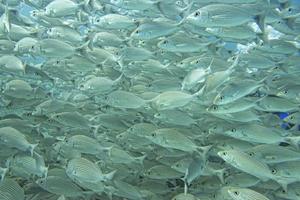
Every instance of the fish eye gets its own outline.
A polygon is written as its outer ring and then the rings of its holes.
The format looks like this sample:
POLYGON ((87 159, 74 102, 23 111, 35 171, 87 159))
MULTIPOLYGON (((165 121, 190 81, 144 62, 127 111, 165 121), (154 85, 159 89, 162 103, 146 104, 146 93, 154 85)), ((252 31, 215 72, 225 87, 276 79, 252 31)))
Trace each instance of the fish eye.
POLYGON ((222 155, 225 156, 228 154, 225 152, 223 152, 222 155))
POLYGON ((168 42, 169 41, 165 40, 164 39, 163 44, 167 44, 168 42))
POLYGON ((278 21, 277 24, 281 24, 281 21, 278 21))
POLYGON ((180 1, 176 1, 175 4, 178 5, 182 5, 182 2, 180 1))
POLYGON ((137 30, 135 32, 136 34, 140 34, 138 33, 141 31, 137 30))
POLYGON ((232 127, 231 132, 236 132, 236 130, 237 129, 233 128, 232 127))
POLYGON ((152 133, 151 136, 154 137, 157 135, 154 133, 152 133))
POLYGON ((277 170, 275 169, 273 169, 271 170, 272 174, 276 174, 277 172, 277 170))
POLYGON ((280 191, 285 194, 287 192, 284 190, 280 191))
POLYGON ((200 12, 198 11, 196 12, 195 12, 194 16, 196 17, 200 15, 200 12))
POLYGON ((254 156, 254 152, 250 152, 249 155, 250 156, 254 156))
POLYGON ((238 191, 234 191, 234 195, 239 195, 239 192, 238 191))
POLYGON ((220 100, 223 100, 224 98, 224 96, 220 96, 220 100))
POLYGON ((286 94, 289 92, 286 90, 284 90, 283 93, 286 94))
POLYGON ((292 10, 292 8, 290 8, 289 7, 288 12, 291 12, 292 10))
POLYGON ((96 22, 99 23, 100 21, 100 19, 97 19, 96 22))
POLYGON ((217 110, 218 109, 217 105, 214 105, 213 108, 213 110, 217 110))
POLYGON ((294 120, 295 117, 294 116, 290 116, 290 119, 293 120, 294 120))

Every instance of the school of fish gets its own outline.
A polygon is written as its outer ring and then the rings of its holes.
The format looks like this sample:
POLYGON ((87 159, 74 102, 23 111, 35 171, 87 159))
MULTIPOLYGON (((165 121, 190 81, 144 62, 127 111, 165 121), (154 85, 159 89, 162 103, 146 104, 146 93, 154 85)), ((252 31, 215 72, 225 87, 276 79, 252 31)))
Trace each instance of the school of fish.
POLYGON ((0 0, 0 200, 300 200, 300 2, 296 0, 0 0))

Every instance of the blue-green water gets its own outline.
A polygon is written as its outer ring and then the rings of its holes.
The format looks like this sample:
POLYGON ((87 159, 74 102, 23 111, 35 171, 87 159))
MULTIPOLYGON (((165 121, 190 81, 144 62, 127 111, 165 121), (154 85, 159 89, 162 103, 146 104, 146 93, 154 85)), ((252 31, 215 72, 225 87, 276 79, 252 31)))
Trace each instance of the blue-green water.
POLYGON ((300 28, 300 1, 295 0, 102 0, 4 0, 0 2, 0 89, 0 200, 162 200, 294 200, 299 199, 300 163, 299 141, 300 103, 299 66, 300 28))

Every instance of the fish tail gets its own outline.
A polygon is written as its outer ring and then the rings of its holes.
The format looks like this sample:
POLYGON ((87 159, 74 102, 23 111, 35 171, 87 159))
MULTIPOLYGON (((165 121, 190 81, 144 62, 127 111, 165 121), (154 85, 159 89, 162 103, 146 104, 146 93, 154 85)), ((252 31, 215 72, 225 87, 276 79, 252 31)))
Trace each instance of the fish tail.
POLYGON ((33 156, 35 148, 38 146, 38 142, 37 144, 30 144, 29 146, 29 150, 31 154, 31 156, 33 156))
POLYGON ((261 13, 261 14, 256 15, 254 18, 262 33, 266 32, 265 31, 265 13, 261 13))
POLYGON ((192 95, 198 97, 202 95, 203 95, 204 92, 206 87, 205 86, 205 85, 198 90, 200 91, 197 91, 197 92, 192 95))
POLYGON ((3 168, 1 169, 2 171, 0 175, 1 179, 0 177, 0 184, 4 179, 5 178, 7 171, 8 173, 8 168, 3 168))
POLYGON ((90 41, 91 40, 86 41, 85 43, 75 49, 78 50, 80 52, 81 52, 87 49, 88 47, 89 49, 90 41))
POLYGON ((4 19, 4 26, 7 32, 10 32, 11 28, 10 20, 9 17, 9 13, 8 4, 6 1, 4 16, 5 16, 4 19))
POLYGON ((143 166, 144 161, 146 157, 146 155, 142 155, 144 156, 136 157, 135 159, 139 164, 143 166))
POLYGON ((206 160, 207 154, 210 150, 212 147, 212 145, 206 145, 208 146, 203 146, 196 148, 198 149, 198 153, 199 153, 203 160, 206 160))
POLYGON ((109 173, 104 175, 104 179, 107 180, 112 180, 113 179, 115 174, 117 171, 118 170, 115 170, 109 173))
POLYGON ((186 21, 187 17, 189 14, 192 7, 194 3, 194 1, 192 1, 183 9, 184 11, 184 16, 183 17, 177 25, 178 26, 179 26, 183 25, 186 21))
POLYGON ((226 171, 225 167, 224 169, 220 169, 215 171, 215 172, 217 176, 223 185, 224 183, 224 176, 226 171))
POLYGON ((299 137, 285 137, 284 139, 284 143, 285 142, 291 145, 297 149, 299 149, 299 145, 300 139, 299 137))
POLYGON ((189 183, 188 183, 187 179, 189 172, 188 171, 188 167, 185 172, 184 178, 183 176, 181 179, 184 183, 184 194, 186 195, 188 191, 188 187, 189 183))

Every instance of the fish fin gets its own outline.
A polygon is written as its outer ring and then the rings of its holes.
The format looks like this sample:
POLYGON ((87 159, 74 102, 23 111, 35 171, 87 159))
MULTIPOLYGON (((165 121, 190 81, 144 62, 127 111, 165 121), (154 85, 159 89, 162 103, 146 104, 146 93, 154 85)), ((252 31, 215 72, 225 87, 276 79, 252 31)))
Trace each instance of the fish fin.
POLYGON ((29 149, 29 150, 31 154, 32 157, 34 153, 34 149, 40 144, 36 143, 38 144, 30 144, 29 149))
POLYGON ((207 153, 209 152, 212 147, 212 145, 206 145, 208 146, 197 147, 197 151, 198 149, 197 153, 199 153, 202 159, 205 160, 206 160, 207 153))
POLYGON ((263 34, 265 31, 265 13, 257 15, 256 14, 255 18, 254 18, 257 24, 262 32, 263 34))
POLYGON ((11 26, 9 16, 9 10, 7 2, 5 6, 4 19, 4 25, 7 32, 10 32, 11 28, 11 26))
POLYGON ((225 167, 224 169, 220 169, 215 171, 215 172, 217 176, 223 185, 225 183, 224 180, 224 175, 226 171, 225 167))
POLYGON ((143 163, 146 157, 147 157, 146 154, 145 155, 138 157, 135 158, 135 159, 139 164, 143 166, 143 163))
POLYGON ((288 186, 289 182, 282 180, 277 180, 277 183, 281 186, 284 191, 287 191, 288 186))
POLYGON ((0 183, 3 181, 6 175, 6 174, 9 170, 9 168, 1 168, 2 172, 0 175, 1 179, 0 177, 0 183))
POLYGON ((113 179, 115 174, 117 171, 118 170, 115 170, 111 172, 104 175, 104 179, 107 180, 112 180, 113 179))
POLYGON ((59 196, 57 200, 66 200, 65 196, 64 195, 60 195, 62 196, 59 196))
POLYGON ((88 47, 89 49, 90 40, 86 41, 85 43, 75 49, 78 50, 80 52, 83 50, 87 49, 88 47))
POLYGON ((297 137, 293 136, 295 137, 291 136, 293 137, 286 137, 284 138, 284 142, 285 142, 291 145, 297 149, 299 149, 299 147, 300 137, 297 137))

